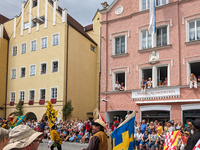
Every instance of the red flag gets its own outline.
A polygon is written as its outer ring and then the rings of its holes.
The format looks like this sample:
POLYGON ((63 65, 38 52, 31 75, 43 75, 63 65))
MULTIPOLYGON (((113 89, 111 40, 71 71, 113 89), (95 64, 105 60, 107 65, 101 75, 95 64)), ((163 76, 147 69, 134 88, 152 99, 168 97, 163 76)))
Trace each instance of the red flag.
POLYGON ((101 119, 106 125, 107 129, 109 129, 109 127, 107 123, 99 113, 99 119, 101 119))

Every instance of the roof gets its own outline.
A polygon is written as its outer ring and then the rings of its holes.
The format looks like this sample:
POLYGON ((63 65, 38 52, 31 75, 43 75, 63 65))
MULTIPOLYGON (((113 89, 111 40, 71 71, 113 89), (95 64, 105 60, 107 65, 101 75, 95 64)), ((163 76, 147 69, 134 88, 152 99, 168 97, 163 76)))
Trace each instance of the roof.
MULTIPOLYGON (((3 23, 9 20, 8 18, 0 14, 0 24, 4 24, 3 23)), ((7 39, 9 39, 8 35, 5 29, 4 30, 3 37, 7 39)))
POLYGON ((90 24, 90 25, 83 27, 85 28, 85 32, 92 30, 93 30, 93 24, 90 24))
MULTIPOLYGON (((86 33, 83 26, 72 17, 68 14, 67 17, 67 21, 69 24, 71 26, 84 36, 96 45, 97 45, 95 41, 86 33)), ((59 5, 58 7, 58 11, 62 16, 62 10, 63 10, 59 5)), ((51 0, 48 1, 53 5, 53 1, 51 0)))

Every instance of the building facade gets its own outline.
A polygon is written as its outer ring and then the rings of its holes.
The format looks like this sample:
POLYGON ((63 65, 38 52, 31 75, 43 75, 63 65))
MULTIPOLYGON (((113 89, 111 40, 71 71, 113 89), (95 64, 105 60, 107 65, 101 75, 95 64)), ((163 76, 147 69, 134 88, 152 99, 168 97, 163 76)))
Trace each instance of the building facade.
POLYGON ((7 117, 14 112, 16 104, 21 100, 24 102, 23 107, 24 115, 26 115, 26 119, 35 119, 40 120, 46 116, 46 100, 50 100, 56 110, 59 110, 57 118, 62 118, 62 108, 68 100, 72 100, 72 105, 74 109, 71 117, 76 117, 85 118, 92 117, 91 113, 98 105, 96 96, 98 91, 96 85, 98 75, 96 66, 98 57, 96 50, 98 46, 96 42, 85 32, 84 27, 80 24, 67 13, 67 10, 58 6, 58 0, 53 1, 49 0, 28 0, 27 2, 22 3, 22 11, 20 15, 9 21, 4 24, 6 30, 10 38, 9 42, 8 63, 7 97, 6 116, 7 117))
POLYGON ((116 119, 124 118, 127 110, 133 111, 137 111, 136 118, 137 122, 143 119, 149 121, 157 119, 164 122, 172 120, 184 122, 187 118, 193 120, 200 117, 200 92, 199 88, 189 88, 189 78, 191 73, 195 74, 198 80, 200 77, 200 73, 199 69, 200 65, 200 29, 199 0, 156 0, 156 23, 157 31, 155 37, 148 34, 149 20, 149 0, 114 0, 110 6, 101 10, 102 18, 102 23, 101 63, 101 71, 100 94, 101 99, 100 106, 100 112, 106 119, 110 125, 116 119), (141 90, 141 83, 143 77, 146 80, 152 79, 152 87, 145 90, 141 90), (120 91, 115 89, 116 80, 125 85, 125 91, 120 91), (151 47, 154 40, 156 47, 151 47))
POLYGON ((8 39, 9 39, 7 34, 4 28, 3 23, 9 20, 9 19, 4 16, 3 17, 0 13, 0 55, 1 53, 0 58, 0 86, 1 84, 0 91, 0 96, 1 94, 0 103, 0 116, 5 116, 5 103, 6 101, 5 102, 6 96, 6 88, 7 72, 7 59, 8 43, 8 39))

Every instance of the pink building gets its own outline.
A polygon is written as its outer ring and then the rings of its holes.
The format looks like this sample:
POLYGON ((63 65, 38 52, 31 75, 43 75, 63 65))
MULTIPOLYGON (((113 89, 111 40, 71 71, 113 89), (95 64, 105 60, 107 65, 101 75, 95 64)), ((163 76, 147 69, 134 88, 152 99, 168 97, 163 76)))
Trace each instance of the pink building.
POLYGON ((149 121, 157 119, 161 121, 175 120, 175 123, 179 121, 183 122, 187 119, 193 120, 200 117, 200 87, 189 89, 189 79, 191 73, 195 74, 198 83, 200 83, 200 0, 156 0, 156 20, 157 32, 155 37, 156 47, 152 47, 152 37, 148 34, 149 20, 149 0, 115 0, 108 8, 104 8, 101 12, 102 16, 101 43, 101 70, 100 93, 100 112, 105 118, 110 125, 116 119, 124 118, 126 114, 127 110, 133 111, 134 110, 138 111, 136 117, 136 121, 141 121, 143 118, 149 121), (146 80, 152 79, 152 87, 148 88, 144 91, 141 90, 141 82, 143 77, 146 80), (120 91, 115 89, 116 80, 125 85, 125 91, 120 91))

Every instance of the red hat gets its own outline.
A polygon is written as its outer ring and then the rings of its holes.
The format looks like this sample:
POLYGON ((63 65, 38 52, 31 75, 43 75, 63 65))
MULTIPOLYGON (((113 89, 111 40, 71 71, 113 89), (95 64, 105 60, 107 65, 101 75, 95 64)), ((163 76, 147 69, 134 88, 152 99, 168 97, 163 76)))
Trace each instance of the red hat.
POLYGON ((119 124, 119 121, 117 120, 115 120, 114 123, 119 124))

